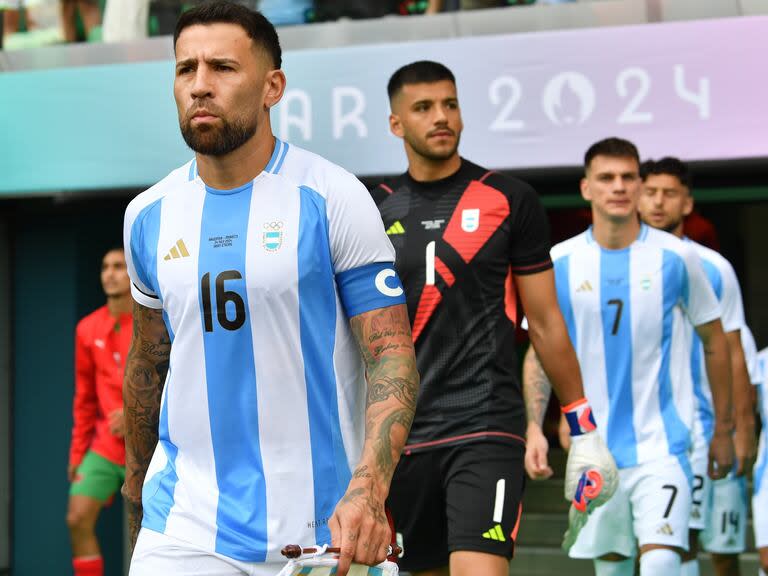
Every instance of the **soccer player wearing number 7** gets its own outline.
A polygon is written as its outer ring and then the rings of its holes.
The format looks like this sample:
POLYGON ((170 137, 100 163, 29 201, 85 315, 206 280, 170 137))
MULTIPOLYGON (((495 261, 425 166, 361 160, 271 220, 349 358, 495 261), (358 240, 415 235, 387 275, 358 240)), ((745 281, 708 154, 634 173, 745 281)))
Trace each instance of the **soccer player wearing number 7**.
POLYGON ((683 565, 684 576, 698 576, 697 554, 700 540, 704 549, 710 552, 718 576, 739 576, 739 555, 746 547, 747 508, 745 479, 755 454, 755 422, 752 390, 742 338, 751 338, 746 326, 740 287, 732 266, 722 255, 685 237, 683 231, 683 219, 692 212, 694 201, 690 188, 690 175, 686 165, 677 158, 668 157, 658 161, 648 160, 641 165, 641 174, 644 184, 638 207, 641 218, 648 225, 667 231, 684 240, 700 257, 709 281, 721 304, 723 329, 726 335, 731 363, 733 403, 736 416, 734 441, 736 454, 736 468, 725 478, 712 482, 707 476, 707 450, 714 426, 711 391, 704 364, 701 341, 694 335, 693 327, 677 313, 676 320, 682 322, 687 344, 681 362, 689 362, 692 386, 680 388, 678 406, 696 406, 692 416, 693 444, 691 458, 694 478, 691 521, 690 547, 683 565))
POLYGON ((689 370, 687 362, 673 362, 672 349, 680 335, 675 333, 674 310, 681 309, 702 339, 715 407, 715 425, 709 453, 709 472, 712 478, 724 478, 731 466, 733 457, 728 350, 720 319, 720 307, 693 248, 671 235, 639 223, 636 207, 641 190, 638 153, 632 142, 612 137, 593 144, 585 154, 585 175, 581 182, 581 195, 592 204, 593 226, 586 231, 552 248, 558 299, 584 375, 586 395, 592 405, 600 434, 604 436, 619 468, 619 487, 611 500, 591 515, 569 552, 572 557, 594 559, 597 576, 632 576, 637 542, 639 546, 641 576, 675 576, 681 573, 681 555, 688 547, 688 524, 690 513, 692 471, 687 455, 690 444, 690 431, 674 402, 675 388, 681 386, 689 370))
POLYGON ((483 168, 459 156, 458 145, 463 126, 454 76, 444 65, 423 60, 398 69, 389 80, 390 130, 404 141, 409 170, 390 184, 373 191, 397 254, 396 264, 405 286, 422 386, 413 427, 392 484, 390 503, 403 549, 401 567, 418 575, 507 576, 521 517, 524 468, 525 417, 515 358, 516 292, 527 312, 531 338, 555 384, 560 399, 573 421, 574 447, 566 475, 566 497, 573 500, 582 472, 594 468, 603 476, 603 491, 593 495, 592 507, 608 499, 617 485, 615 463, 597 433, 583 394, 580 372, 557 302, 549 250, 548 228, 545 213, 534 190, 523 182, 483 168))
POLYGON ((324 159, 273 138, 268 112, 281 98, 286 84, 276 30, 262 15, 234 3, 219 1, 198 6, 182 15, 173 36, 176 60, 174 90, 182 134, 196 157, 132 201, 126 211, 124 237, 135 308, 135 334, 126 370, 125 391, 127 470, 123 492, 129 504, 133 552, 130 575, 270 576, 278 573, 284 562, 279 551, 288 543, 331 544, 341 548, 337 574, 346 574, 352 562, 371 565, 385 560, 392 537, 384 506, 391 479, 413 417, 419 380, 403 290, 393 266, 395 254, 369 192, 353 175, 324 159))

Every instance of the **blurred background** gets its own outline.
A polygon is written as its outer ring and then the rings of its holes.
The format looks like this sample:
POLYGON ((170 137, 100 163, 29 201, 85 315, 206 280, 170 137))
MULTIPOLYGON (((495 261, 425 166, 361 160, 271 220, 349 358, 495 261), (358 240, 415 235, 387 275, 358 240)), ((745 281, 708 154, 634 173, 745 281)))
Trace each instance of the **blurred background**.
MULTIPOLYGON (((272 114, 276 136, 316 152, 348 168, 370 186, 406 168, 402 144, 388 133, 386 83, 395 68, 418 59, 440 60, 455 72, 465 125, 461 154, 477 163, 513 174, 534 184, 550 214, 553 243, 583 230, 591 218, 577 191, 584 150, 600 137, 619 136, 636 142, 644 159, 673 155, 691 162, 696 210, 687 224, 688 235, 722 252, 733 264, 741 281, 747 317, 760 349, 768 345, 768 258, 768 77, 764 60, 768 52, 768 0, 392 0, 248 0, 279 26, 289 90, 272 114)), ((70 574, 70 550, 65 517, 68 489, 66 466, 72 419, 74 332, 75 322, 104 302, 99 280, 100 258, 109 247, 121 243, 123 210, 132 197, 193 157, 179 135, 172 94, 173 71, 172 32, 177 16, 195 2, 178 0, 0 0, 0 461, 0 574, 27 576, 70 574)), ((561 480, 527 486, 525 518, 511 574, 591 574, 591 565, 566 560, 558 548, 565 522, 561 480)), ((122 504, 116 501, 98 521, 107 574, 121 574, 125 563, 122 504)), ((757 571, 753 551, 743 557, 750 574, 757 571)), ((555 453, 560 476, 565 462, 555 453)))

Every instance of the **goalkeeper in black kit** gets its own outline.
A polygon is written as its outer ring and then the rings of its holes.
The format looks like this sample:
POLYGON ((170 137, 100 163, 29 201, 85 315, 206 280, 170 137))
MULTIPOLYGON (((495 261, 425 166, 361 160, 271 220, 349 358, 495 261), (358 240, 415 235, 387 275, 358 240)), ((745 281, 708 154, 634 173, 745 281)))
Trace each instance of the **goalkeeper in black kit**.
POLYGON ((404 285, 422 386, 411 432, 394 477, 388 502, 403 549, 401 567, 419 576, 507 575, 521 516, 523 492, 526 419, 514 348, 518 296, 528 318, 530 337, 549 376, 571 427, 573 439, 566 475, 565 496, 586 512, 608 500, 616 488, 617 476, 614 460, 598 434, 583 390, 579 367, 557 302, 545 213, 534 190, 528 184, 481 167, 458 155, 458 145, 463 126, 454 76, 448 68, 436 62, 422 61, 399 68, 390 79, 388 89, 391 107, 390 128, 404 142, 409 171, 372 191, 397 254, 396 267, 404 285))

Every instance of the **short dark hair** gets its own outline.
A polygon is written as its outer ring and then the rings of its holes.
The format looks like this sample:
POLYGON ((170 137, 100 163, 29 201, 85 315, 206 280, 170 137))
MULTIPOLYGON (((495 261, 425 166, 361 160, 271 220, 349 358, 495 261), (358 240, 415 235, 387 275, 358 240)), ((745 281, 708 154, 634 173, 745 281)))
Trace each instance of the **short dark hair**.
POLYGON ((599 141, 593 144, 587 151, 584 158, 584 167, 586 171, 595 157, 599 155, 617 158, 631 158, 636 160, 639 166, 640 160, 638 150, 634 144, 627 140, 615 137, 611 137, 599 141))
POLYGON ((174 51, 181 32, 186 28, 195 25, 204 25, 218 23, 231 23, 241 26, 254 43, 264 49, 271 58, 275 69, 280 69, 282 64, 281 49, 276 29, 270 21, 262 14, 245 6, 226 0, 212 0, 201 4, 182 14, 177 22, 173 39, 174 51))
POLYGON ((405 84, 432 83, 447 80, 455 84, 455 78, 452 72, 444 65, 437 62, 424 60, 422 61, 417 61, 402 67, 393 73, 389 80, 387 88, 389 99, 392 100, 402 88, 405 84))
POLYGON ((649 175, 658 175, 663 174, 676 176, 682 185, 690 188, 692 181, 691 174, 686 163, 675 157, 665 157, 658 160, 647 160, 640 165, 640 176, 644 182, 649 175))

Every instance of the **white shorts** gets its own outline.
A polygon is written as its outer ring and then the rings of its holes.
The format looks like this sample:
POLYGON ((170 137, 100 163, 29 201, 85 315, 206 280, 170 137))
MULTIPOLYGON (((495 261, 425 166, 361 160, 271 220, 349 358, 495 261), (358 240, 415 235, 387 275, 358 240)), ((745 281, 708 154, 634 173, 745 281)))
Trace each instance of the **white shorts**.
POLYGON ((752 501, 753 521, 755 540, 755 544, 757 548, 763 548, 768 547, 768 434, 764 428, 761 437, 759 455, 760 455, 756 464, 753 480, 753 496, 752 501))
POLYGON ((203 548, 143 527, 139 533, 138 539, 132 556, 129 575, 136 576, 273 576, 279 573, 285 563, 273 564, 242 562, 207 550, 203 548))
POLYGON ((710 515, 710 511, 712 487, 712 481, 708 475, 708 461, 709 445, 704 435, 694 433, 693 444, 690 456, 690 462, 693 473, 692 500, 691 513, 689 528, 693 530, 703 530, 707 527, 710 515))
POLYGON ((688 550, 688 526, 690 518, 691 500, 690 467, 685 454, 678 457, 669 455, 655 461, 619 470, 619 488, 608 502, 591 514, 569 554, 573 558, 594 559, 609 553, 616 553, 629 557, 635 555, 637 545, 656 544, 688 550))
POLYGON ((700 542, 704 550, 712 553, 733 554, 744 552, 746 544, 747 508, 747 497, 746 478, 729 475, 725 479, 710 481, 712 485, 709 518, 706 529, 700 534, 700 542))

